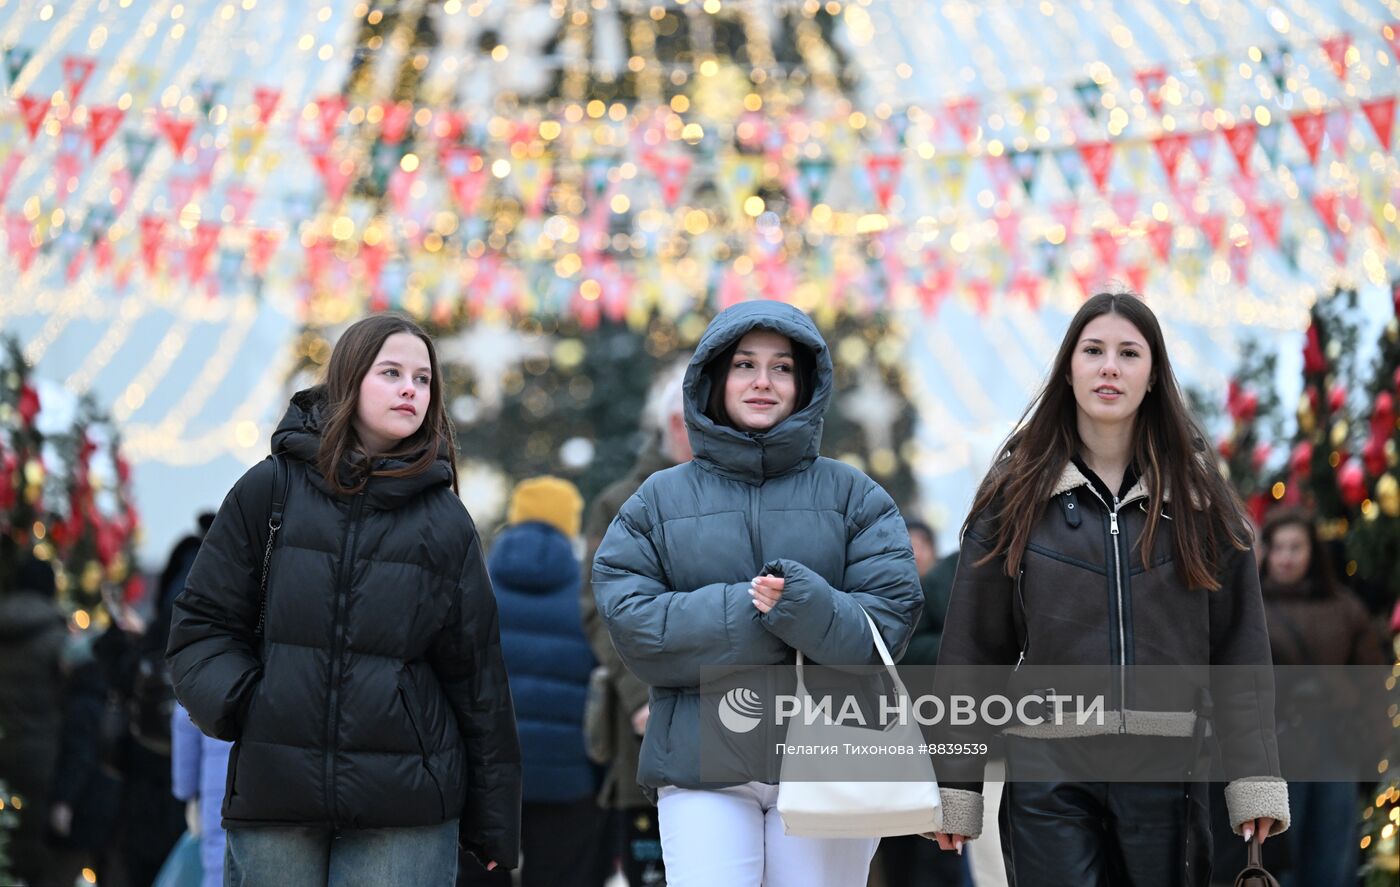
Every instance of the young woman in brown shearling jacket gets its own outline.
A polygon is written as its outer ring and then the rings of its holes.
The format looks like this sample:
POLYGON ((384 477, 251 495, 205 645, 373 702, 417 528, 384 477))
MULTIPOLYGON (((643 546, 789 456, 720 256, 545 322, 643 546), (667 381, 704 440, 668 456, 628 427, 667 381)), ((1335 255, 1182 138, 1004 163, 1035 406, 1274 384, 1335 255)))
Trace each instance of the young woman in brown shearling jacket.
MULTIPOLYGON (((1009 880, 1017 886, 1089 884, 1206 885, 1211 864, 1208 810, 1196 776, 1174 782, 1017 781, 1017 760, 1093 762, 1105 743, 1203 742, 1207 696, 1186 694, 1173 711, 1139 698, 1133 667, 1260 666, 1261 691, 1215 693, 1209 723, 1230 780, 1226 793, 1231 823, 1245 841, 1283 832, 1288 826, 1287 788, 1279 774, 1269 679, 1270 647, 1249 528, 1237 498, 1209 458, 1174 377, 1157 319, 1140 298, 1104 292, 1088 300, 1072 319, 1046 381, 980 486, 966 523, 939 661, 940 680, 946 666, 1101 666, 1114 677, 1102 725, 1065 731, 1053 724, 1008 729, 1008 779, 999 821, 1009 880)), ((946 851, 982 833, 981 759, 937 758, 945 830, 933 836, 946 851)))

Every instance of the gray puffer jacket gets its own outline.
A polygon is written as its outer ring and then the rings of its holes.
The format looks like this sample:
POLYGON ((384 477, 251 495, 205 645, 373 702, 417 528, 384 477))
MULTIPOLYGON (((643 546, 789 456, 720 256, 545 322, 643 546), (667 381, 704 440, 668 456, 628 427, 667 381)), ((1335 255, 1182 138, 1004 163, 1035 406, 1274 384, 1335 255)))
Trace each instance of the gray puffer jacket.
MULTIPOLYGON (((833 370, 828 348, 811 320, 796 308, 776 302, 749 302, 727 309, 713 320, 697 348, 684 380, 685 414, 694 460, 652 475, 626 503, 609 528, 593 563, 593 588, 599 608, 618 653, 636 677, 651 686, 651 710, 637 777, 643 786, 716 787, 701 778, 701 684, 721 673, 794 662, 796 649, 822 665, 865 665, 879 662, 862 609, 870 615, 894 656, 901 655, 921 612, 923 599, 904 521, 887 492, 858 470, 818 455, 824 415, 833 391, 833 370), (712 387, 705 365, 754 328, 775 331, 812 352, 815 364, 811 403, 765 433, 746 433, 714 423, 703 414, 712 387), (768 614, 758 612, 747 590, 766 565, 786 578, 783 595, 768 614)), ((735 780, 774 781, 771 771, 735 773, 735 780)))

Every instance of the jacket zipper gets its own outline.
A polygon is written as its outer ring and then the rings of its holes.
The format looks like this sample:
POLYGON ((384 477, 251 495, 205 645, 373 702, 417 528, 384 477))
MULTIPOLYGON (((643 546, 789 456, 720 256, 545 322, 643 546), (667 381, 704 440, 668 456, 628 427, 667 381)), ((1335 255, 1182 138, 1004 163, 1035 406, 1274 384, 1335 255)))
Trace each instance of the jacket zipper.
MULTIPOLYGON (((1123 591, 1121 561, 1119 545, 1120 530, 1118 522, 1120 503, 1118 497, 1113 496, 1113 505, 1109 511, 1111 543, 1112 541, 1117 606, 1116 616, 1119 645, 1120 734, 1126 733, 1126 651, 1125 638, 1126 634, 1123 613, 1123 591)), ((1098 498, 1105 508, 1109 508, 1108 504, 1093 486, 1089 484, 1088 489, 1098 498)))
POLYGON ((1020 568, 1015 581, 1015 590, 1022 614, 1023 622, 1024 640, 1021 646, 1018 659, 1013 671, 1018 671, 1024 662, 1029 645, 1029 622, 1023 595, 1022 584, 1024 573, 1024 568, 1020 568))
MULTIPOLYGON (((760 517, 760 502, 761 484, 750 486, 750 535, 755 561, 755 575, 762 571, 765 563, 761 540, 760 517)), ((760 451, 760 473, 762 469, 763 457, 763 445, 761 441, 756 441, 760 451)))
POLYGON ((335 739, 339 728, 338 705, 338 674, 343 642, 342 599, 348 596, 349 573, 353 564, 354 540, 365 492, 361 491, 353 498, 346 529, 334 593, 328 706, 326 715, 324 764, 325 782, 325 799, 328 821, 336 823, 334 779, 335 739))

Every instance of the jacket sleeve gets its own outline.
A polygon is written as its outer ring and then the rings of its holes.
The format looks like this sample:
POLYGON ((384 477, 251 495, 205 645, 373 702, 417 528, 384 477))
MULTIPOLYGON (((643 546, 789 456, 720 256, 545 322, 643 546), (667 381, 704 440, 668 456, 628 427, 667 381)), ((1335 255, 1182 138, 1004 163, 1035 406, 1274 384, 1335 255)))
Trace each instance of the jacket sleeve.
POLYGON ((848 518, 844 589, 836 590, 822 576, 797 561, 781 558, 766 566, 768 571, 784 576, 783 594, 762 621, 773 634, 817 663, 829 666, 873 664, 879 661, 864 614, 868 614, 875 623, 893 659, 900 659, 923 609, 923 597, 907 530, 895 504, 879 486, 870 481, 848 518))
MULTIPOLYGON (((991 517, 979 516, 964 534, 951 590, 935 676, 935 694, 942 697, 970 690, 958 686, 963 667, 1008 666, 1015 662, 1019 653, 1014 612, 1015 585, 1005 571, 1007 565, 1003 556, 979 563, 992 550, 997 529, 991 517)), ((986 756, 972 754, 936 757, 934 763, 944 807, 944 832, 975 838, 982 834, 984 819, 982 788, 986 756)), ((939 742, 984 742, 988 738, 979 730, 941 725, 935 737, 939 742)))
POLYGON ((787 659, 787 646, 764 628, 748 593, 749 583, 712 583, 691 591, 671 588, 652 538, 648 508, 640 494, 629 498, 607 531, 594 562, 592 578, 596 601, 613 643, 623 662, 645 685, 663 687, 693 687, 743 666, 779 664, 787 659))
POLYGON ((167 656, 177 699, 187 709, 193 722, 207 735, 230 741, 239 739, 244 714, 262 670, 254 635, 260 607, 260 580, 275 469, 271 461, 264 461, 244 474, 224 500, 190 570, 184 589, 175 600, 167 656))
POLYGON ((184 707, 176 703, 171 714, 171 760, 172 794, 178 800, 187 801, 198 796, 200 783, 200 768, 202 761, 201 745, 202 733, 193 725, 184 707))
POLYGON ((630 672, 618 654, 599 611, 593 591, 591 568, 608 525, 619 509, 615 502, 600 498, 591 510, 586 524, 587 550, 581 587, 580 606, 583 631, 598 663, 607 669, 609 682, 629 717, 649 701, 649 687, 630 672))
POLYGON ((522 778, 521 757, 512 700, 501 648, 497 607, 478 538, 473 526, 467 553, 445 624, 429 650, 429 660, 456 717, 466 750, 467 791, 458 840, 485 864, 493 860, 508 869, 516 867, 519 857, 522 778))
POLYGON ((1272 835, 1286 831, 1290 822, 1287 785, 1282 778, 1275 734, 1272 660, 1264 608, 1253 550, 1232 552, 1219 590, 1208 593, 1211 631, 1211 664, 1217 678, 1212 681, 1213 723, 1228 780, 1225 796, 1231 825, 1238 834, 1243 824, 1261 816, 1276 819, 1272 835))

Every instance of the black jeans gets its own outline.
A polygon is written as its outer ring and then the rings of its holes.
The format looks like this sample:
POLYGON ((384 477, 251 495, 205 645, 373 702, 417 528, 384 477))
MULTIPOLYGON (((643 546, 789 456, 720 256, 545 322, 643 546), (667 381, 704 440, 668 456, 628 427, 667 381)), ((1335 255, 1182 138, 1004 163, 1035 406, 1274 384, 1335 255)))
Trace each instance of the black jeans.
MULTIPOLYGON (((522 858, 519 882, 522 887, 600 887, 606 878, 604 866, 606 811, 599 809, 591 796, 578 801, 558 803, 525 802, 522 807, 521 836, 522 858)), ((458 887, 508 887, 512 882, 510 874, 502 868, 487 873, 474 859, 467 857, 459 866, 458 887)))
POLYGON ((1211 843, 1208 798, 1204 784, 1181 782, 1029 782, 1016 780, 1017 759, 1035 759, 1038 765, 1061 756, 1093 756, 1097 747, 1096 740, 1060 739, 1052 740, 1020 740, 1008 745, 1008 778, 999 815, 1000 832, 1010 887, 1206 887, 1210 877, 1211 843))

